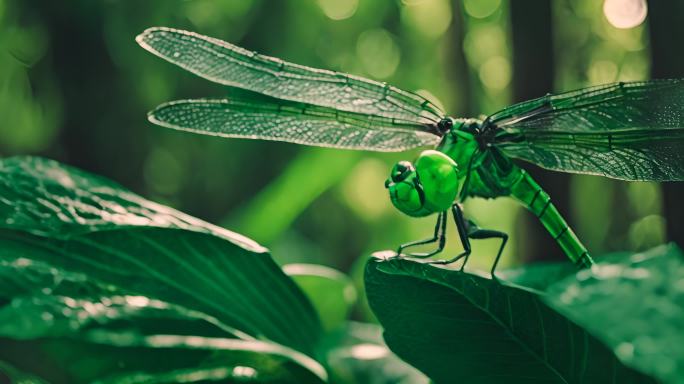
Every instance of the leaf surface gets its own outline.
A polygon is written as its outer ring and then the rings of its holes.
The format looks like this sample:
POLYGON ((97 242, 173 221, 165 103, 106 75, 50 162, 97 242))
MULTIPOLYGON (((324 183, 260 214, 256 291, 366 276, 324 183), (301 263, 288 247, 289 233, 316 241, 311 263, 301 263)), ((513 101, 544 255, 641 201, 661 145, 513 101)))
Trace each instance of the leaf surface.
MULTIPOLYGON (((146 200, 105 179, 48 160, 36 158, 11 158, 0 161, 0 319, 14 319, 0 324, 0 335, 7 338, 4 344, 25 348, 27 344, 37 343, 41 350, 70 350, 64 343, 84 345, 74 350, 88 350, 114 365, 119 359, 106 360, 108 354, 136 357, 136 351, 154 349, 153 360, 170 364, 176 356, 199 354, 195 362, 204 361, 208 355, 223 354, 232 358, 210 368, 205 374, 219 374, 210 370, 252 361, 259 367, 296 366, 318 380, 325 379, 327 373, 313 358, 322 333, 321 325, 311 304, 294 282, 281 271, 264 248, 247 238, 146 200)), ((178 363, 179 375, 190 374, 178 363)))
POLYGON ((678 247, 672 244, 657 247, 645 252, 632 254, 620 254, 602 258, 591 274, 583 273, 570 277, 550 286, 544 300, 559 312, 587 330, 611 348, 624 363, 668 383, 684 383, 684 335, 682 331, 684 322, 684 255, 678 247))
POLYGON ((143 296, 131 296, 123 289, 94 282, 85 275, 63 271, 45 264, 21 258, 10 263, 0 260, 0 297, 8 303, 0 308, 0 358, 57 382, 82 383, 97 381, 108 382, 193 382, 202 380, 237 379, 245 381, 272 382, 321 381, 314 373, 321 367, 313 359, 273 342, 237 338, 241 333, 202 313, 143 296), (28 351, 34 358, 27 360, 28 351))
POLYGON ((591 333, 545 304, 542 288, 551 282, 542 275, 562 275, 557 268, 542 266, 530 266, 526 271, 515 273, 515 283, 505 282, 499 283, 483 277, 408 260, 389 260, 371 259, 367 264, 365 278, 367 293, 371 307, 385 329, 384 338, 395 353, 425 373, 437 383, 465 382, 476 383, 642 383, 654 382, 650 378, 628 367, 615 356, 612 351, 591 333), (525 280, 530 280, 533 287, 525 287, 525 280))

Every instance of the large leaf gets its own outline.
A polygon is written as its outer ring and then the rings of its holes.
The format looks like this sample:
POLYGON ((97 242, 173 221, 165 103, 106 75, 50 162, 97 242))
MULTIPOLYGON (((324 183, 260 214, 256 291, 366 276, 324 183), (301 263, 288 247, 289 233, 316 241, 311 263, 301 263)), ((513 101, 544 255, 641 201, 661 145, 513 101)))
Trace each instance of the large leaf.
POLYGON ((189 382, 238 378, 243 381, 282 382, 321 381, 313 374, 320 368, 311 358, 274 343, 264 341, 236 339, 234 333, 239 333, 207 315, 147 297, 127 295, 125 290, 109 285, 98 284, 84 275, 63 271, 40 262, 21 258, 11 262, 0 260, 0 297, 7 302, 0 310, 0 358, 28 371, 36 373, 54 383, 85 383, 100 379, 104 382, 189 382))
MULTIPOLYGON (((100 284, 79 273, 67 272, 40 262, 20 258, 10 262, 4 259, 0 259, 0 299, 6 303, 0 307, 0 336, 9 337, 20 340, 29 340, 38 338, 79 337, 94 329, 100 331, 104 329, 125 330, 134 329, 141 334, 172 333, 211 337, 238 337, 249 339, 246 335, 201 312, 190 310, 180 306, 143 296, 129 294, 126 290, 114 286, 100 284)), ((0 246, 4 249, 7 244, 0 240, 0 246)), ((0 252, 3 257, 8 255, 0 252)))
MULTIPOLYGON (((499 282, 480 276, 408 260, 390 259, 371 259, 367 264, 365 280, 370 305, 385 329, 384 337, 390 348, 402 358, 421 370, 437 383, 467 382, 476 383, 646 383, 655 381, 627 366, 590 330, 567 318, 546 304, 544 290, 553 280, 546 277, 563 278, 563 268, 544 266, 530 266, 526 271, 515 274, 515 283, 503 281, 499 282), (525 281, 530 281, 530 287, 526 286, 525 281)), ((623 317, 614 317, 609 307, 605 309, 603 326, 631 320, 623 317)), ((622 305, 620 301, 611 301, 613 306, 622 305)))
POLYGON ((289 352, 272 343, 247 340, 180 335, 157 335, 143 336, 133 332, 90 332, 83 340, 66 338, 54 339, 41 339, 20 342, 8 339, 0 339, 2 358, 55 384, 64 383, 74 384, 98 382, 161 382, 168 383, 207 382, 209 377, 220 382, 230 379, 263 383, 322 383, 321 379, 299 361, 291 358, 289 352))
MULTIPOLYGON (((280 351, 323 378, 325 373, 319 364, 302 353, 313 357, 322 332, 320 322, 310 303, 294 283, 274 263, 264 248, 244 237, 143 199, 106 180, 51 161, 37 158, 12 158, 0 161, 0 260, 9 268, 32 262, 56 269, 60 281, 70 274, 86 276, 86 292, 91 281, 106 286, 123 287, 117 297, 142 297, 168 303, 178 310, 165 313, 165 317, 200 317, 193 319, 206 323, 241 340, 231 341, 230 346, 242 342, 263 343, 259 349, 280 351)), ((77 298, 67 295, 61 304, 43 296, 22 301, 20 297, 36 293, 30 284, 22 284, 26 276, 0 286, 6 301, 10 299, 10 306, 34 305, 16 313, 28 314, 41 308, 46 309, 43 325, 17 323, 14 334, 11 327, 4 330, 13 339, 35 338, 46 332, 45 336, 62 336, 72 330, 66 322, 49 323, 61 318, 50 313, 63 304, 74 304, 73 300, 90 300, 93 306, 103 305, 127 318, 131 309, 112 300, 101 302, 102 296, 94 297, 84 294, 77 298)), ((149 338, 138 340, 143 347, 149 347, 149 338)), ((42 279, 49 279, 47 273, 33 271, 42 279)), ((77 302, 77 307, 86 308, 86 302, 77 302)), ((186 348, 181 339, 178 349, 186 348)))
POLYGON ((674 245, 664 245, 645 252, 629 255, 623 254, 605 258, 589 273, 582 273, 570 277, 550 286, 545 297, 546 302, 605 343, 626 364, 668 383, 684 383, 684 256, 681 250, 674 245))

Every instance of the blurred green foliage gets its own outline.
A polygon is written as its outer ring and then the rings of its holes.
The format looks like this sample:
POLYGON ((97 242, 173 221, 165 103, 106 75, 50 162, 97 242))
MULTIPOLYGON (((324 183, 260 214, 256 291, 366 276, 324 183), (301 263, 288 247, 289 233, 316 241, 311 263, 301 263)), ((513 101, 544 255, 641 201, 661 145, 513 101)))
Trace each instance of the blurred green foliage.
MULTIPOLYGON (((142 2, 115 0, 75 0, 65 3, 48 0, 0 0, 0 155, 42 154, 111 178, 152 199, 250 236, 273 250, 280 263, 315 262, 351 271, 359 285, 364 259, 374 250, 396 247, 400 243, 428 236, 433 227, 433 218, 412 220, 392 208, 382 184, 393 162, 416 154, 373 154, 300 147, 291 144, 217 139, 167 130, 150 125, 145 118, 146 111, 166 100, 198 97, 225 96, 226 89, 198 79, 153 57, 136 45, 133 38, 147 27, 160 25, 192 30, 293 62, 371 77, 429 96, 456 116, 491 112, 510 104, 512 63, 507 0, 404 0, 400 1, 362 0, 273 1, 259 0, 149 0, 142 2), (315 173, 301 165, 314 164, 315 173)), ((603 15, 600 2, 591 0, 553 1, 556 55, 556 91, 611 81, 645 79, 649 70, 648 41, 644 25, 623 31, 610 26, 603 15)), ((571 221, 588 246, 596 254, 615 249, 644 249, 664 241, 659 185, 644 183, 628 184, 595 177, 573 176, 571 221)), ((515 227, 516 215, 526 214, 508 199, 492 201, 471 200, 465 210, 484 227, 499 229, 513 234, 502 263, 516 264, 516 236, 526 229, 515 227)), ((498 245, 497 241, 475 243, 471 266, 488 267, 498 245)), ((447 252, 452 255, 461 248, 452 230, 447 252)))

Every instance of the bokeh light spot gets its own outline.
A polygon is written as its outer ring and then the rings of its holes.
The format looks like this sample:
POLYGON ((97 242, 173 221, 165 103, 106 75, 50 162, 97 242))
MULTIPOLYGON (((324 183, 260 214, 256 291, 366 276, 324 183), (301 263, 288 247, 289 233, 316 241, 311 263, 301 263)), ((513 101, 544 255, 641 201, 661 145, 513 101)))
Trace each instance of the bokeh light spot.
POLYGON ((480 68, 479 72, 479 76, 483 84, 488 88, 495 90, 501 90, 507 87, 511 80, 511 67, 508 59, 501 56, 494 56, 486 61, 480 68))
POLYGON ((615 81, 618 73, 618 69, 617 65, 613 62, 608 60, 597 60, 592 62, 588 71, 588 77, 591 84, 598 84, 610 82, 615 81))
POLYGON ((480 67, 488 58, 506 51, 506 38, 504 32, 501 27, 495 24, 481 26, 470 28, 465 37, 464 44, 464 49, 468 62, 474 67, 480 67))
POLYGON ((451 4, 445 0, 434 0, 412 1, 403 2, 401 13, 402 22, 427 37, 434 38, 441 36, 448 28, 452 20, 451 4))
POLYGON ((350 353, 351 357, 361 360, 374 360, 386 357, 389 353, 388 349, 381 345, 366 343, 355 345, 351 348, 350 353))
POLYGON ((467 14, 473 17, 478 18, 485 18, 491 15, 498 9, 501 4, 501 0, 464 0, 464 7, 467 14))
POLYGON ((628 239, 632 249, 639 250, 645 250, 665 242, 666 238, 665 233, 665 218, 659 215, 654 214, 642 218, 632 224, 629 229, 628 239))
POLYGON ((232 374, 234 377, 245 378, 256 378, 257 376, 257 372, 254 368, 246 366, 237 366, 233 368, 232 374))
POLYGON ((637 183, 628 183, 626 186, 626 190, 630 205, 630 210, 639 216, 646 216, 655 213, 660 213, 662 204, 662 194, 660 184, 655 182, 641 182, 637 183))
POLYGON ((603 11, 610 24, 617 28, 626 29, 635 27, 641 24, 645 19, 647 15, 647 5, 645 0, 604 0, 603 11))
POLYGON ((391 76, 396 70, 400 61, 400 53, 399 48, 390 34, 385 29, 373 29, 363 32, 359 37, 357 43, 357 55, 365 70, 369 74, 373 77, 382 79, 391 76))
POLYGON ((349 18, 354 15, 358 7, 358 0, 318 0, 319 5, 323 11, 326 16, 333 20, 341 20, 349 18))

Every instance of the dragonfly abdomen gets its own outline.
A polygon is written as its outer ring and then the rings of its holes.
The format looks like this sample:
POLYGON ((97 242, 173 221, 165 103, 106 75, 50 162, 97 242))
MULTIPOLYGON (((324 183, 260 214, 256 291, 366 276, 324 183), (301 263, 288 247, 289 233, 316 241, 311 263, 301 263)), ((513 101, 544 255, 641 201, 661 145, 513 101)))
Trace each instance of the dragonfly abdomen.
POLYGON ((572 262, 581 267, 587 267, 594 263, 587 250, 570 227, 552 202, 550 197, 534 180, 527 172, 521 170, 522 176, 517 182, 512 185, 511 191, 511 195, 522 203, 538 218, 549 233, 558 243, 564 252, 572 262))

